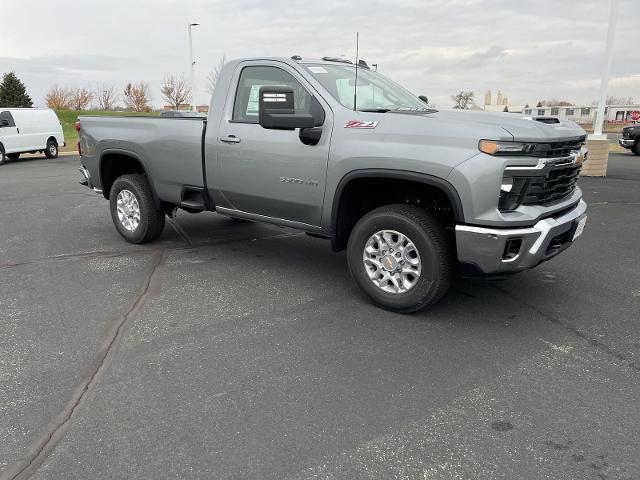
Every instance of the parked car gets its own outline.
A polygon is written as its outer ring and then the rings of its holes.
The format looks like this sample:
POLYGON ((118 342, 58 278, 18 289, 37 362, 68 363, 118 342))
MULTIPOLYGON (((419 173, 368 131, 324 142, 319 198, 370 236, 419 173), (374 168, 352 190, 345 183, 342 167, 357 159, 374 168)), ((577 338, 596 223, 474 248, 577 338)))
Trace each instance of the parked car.
POLYGON ((23 108, 0 109, 0 165, 8 159, 14 160, 18 159, 21 153, 44 153, 47 158, 56 158, 58 154, 58 148, 65 145, 62 128, 55 112, 51 109, 23 108))
POLYGON ((627 149, 629 149, 636 155, 640 156, 640 124, 635 125, 630 125, 623 128, 622 133, 622 138, 619 139, 619 145, 627 149))
POLYGON ((396 312, 412 312, 435 303, 448 291, 454 270, 483 275, 511 273, 531 268, 565 250, 584 230, 587 209, 577 182, 585 152, 585 132, 575 122, 517 117, 512 114, 430 109, 419 98, 375 71, 337 59, 304 59, 297 57, 246 59, 227 62, 219 75, 206 122, 202 119, 79 117, 82 183, 102 194, 110 203, 111 215, 117 231, 131 244, 154 241, 163 231, 166 215, 173 215, 178 207, 189 212, 213 211, 232 217, 273 223, 303 230, 311 236, 330 239, 334 251, 346 249, 349 270, 357 285, 377 304, 396 312))

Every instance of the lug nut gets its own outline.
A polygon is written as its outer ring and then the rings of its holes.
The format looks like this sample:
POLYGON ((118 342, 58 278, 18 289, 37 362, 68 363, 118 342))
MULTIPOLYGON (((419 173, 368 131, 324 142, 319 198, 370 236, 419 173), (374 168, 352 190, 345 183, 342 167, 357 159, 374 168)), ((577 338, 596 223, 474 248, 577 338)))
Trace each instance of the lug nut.
POLYGON ((400 258, 401 257, 401 253, 399 252, 397 252, 396 255, 397 258, 400 258))

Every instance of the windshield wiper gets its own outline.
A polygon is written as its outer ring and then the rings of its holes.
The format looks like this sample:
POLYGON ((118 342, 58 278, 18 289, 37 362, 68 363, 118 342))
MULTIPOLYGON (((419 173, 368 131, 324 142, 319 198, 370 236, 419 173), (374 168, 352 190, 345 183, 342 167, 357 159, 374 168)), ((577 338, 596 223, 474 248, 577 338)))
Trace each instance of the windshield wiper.
POLYGON ((372 109, 359 109, 357 110, 361 112, 380 113, 386 113, 390 111, 392 109, 386 108, 374 108, 372 109))

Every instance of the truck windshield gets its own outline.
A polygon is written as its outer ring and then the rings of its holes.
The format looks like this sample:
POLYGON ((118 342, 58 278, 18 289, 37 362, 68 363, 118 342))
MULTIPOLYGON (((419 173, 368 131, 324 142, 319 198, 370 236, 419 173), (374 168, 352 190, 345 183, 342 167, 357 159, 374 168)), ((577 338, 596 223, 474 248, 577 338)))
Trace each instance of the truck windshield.
POLYGON ((354 109, 354 88, 358 89, 356 110, 363 110, 384 111, 402 109, 413 109, 424 110, 428 107, 407 90, 378 73, 364 68, 358 68, 357 88, 355 84, 355 65, 335 65, 319 64, 317 65, 306 65, 307 69, 314 78, 319 81, 330 94, 345 107, 354 109))

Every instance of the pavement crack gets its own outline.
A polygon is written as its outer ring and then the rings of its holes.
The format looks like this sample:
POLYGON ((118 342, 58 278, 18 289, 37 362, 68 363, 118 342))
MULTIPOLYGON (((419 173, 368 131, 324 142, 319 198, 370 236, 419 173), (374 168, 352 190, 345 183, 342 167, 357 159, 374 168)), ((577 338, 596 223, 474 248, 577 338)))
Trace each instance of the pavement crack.
POLYGON ((497 286, 495 288, 513 300, 518 302, 537 313, 550 322, 560 326, 569 332, 601 351, 623 363, 632 370, 640 373, 640 366, 623 354, 604 342, 593 337, 571 324, 542 310, 536 306, 529 303, 505 289, 497 286))
POLYGON ((9 466, 0 476, 0 480, 27 480, 46 459, 63 437, 69 427, 76 412, 85 402, 89 394, 95 390, 97 384, 108 368, 112 361, 115 354, 115 348, 129 319, 140 310, 158 282, 158 272, 166 260, 167 255, 165 250, 155 250, 153 264, 143 283, 141 290, 130 305, 121 316, 116 319, 106 340, 103 347, 99 353, 97 362, 90 375, 76 389, 70 400, 60 414, 52 421, 48 430, 27 449, 27 454, 24 459, 20 460, 9 466))

